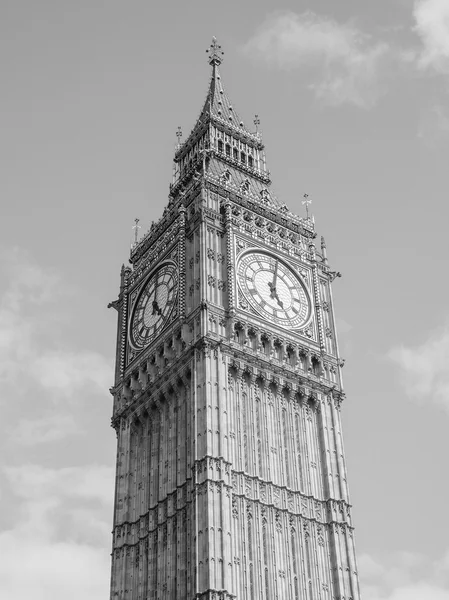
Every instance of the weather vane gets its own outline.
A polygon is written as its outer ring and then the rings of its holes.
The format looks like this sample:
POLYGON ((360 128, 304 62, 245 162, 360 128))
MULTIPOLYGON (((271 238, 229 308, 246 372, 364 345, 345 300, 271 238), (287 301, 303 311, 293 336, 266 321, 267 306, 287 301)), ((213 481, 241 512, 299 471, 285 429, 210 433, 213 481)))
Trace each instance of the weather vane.
POLYGON ((256 133, 258 133, 258 127, 260 124, 260 120, 258 114, 256 114, 253 122, 256 128, 256 133))
POLYGON ((309 220, 309 205, 310 205, 312 201, 308 199, 309 197, 310 196, 306 193, 303 195, 304 199, 302 202, 303 205, 305 205, 306 211, 307 220, 309 220))
POLYGON ((221 49, 221 45, 218 44, 215 35, 212 39, 212 43, 206 51, 209 55, 209 64, 214 66, 221 64, 222 60, 224 53, 221 49))
POLYGON ((135 225, 131 228, 135 230, 135 244, 137 244, 138 240, 138 231, 141 227, 139 224, 140 220, 139 218, 135 218, 135 225))

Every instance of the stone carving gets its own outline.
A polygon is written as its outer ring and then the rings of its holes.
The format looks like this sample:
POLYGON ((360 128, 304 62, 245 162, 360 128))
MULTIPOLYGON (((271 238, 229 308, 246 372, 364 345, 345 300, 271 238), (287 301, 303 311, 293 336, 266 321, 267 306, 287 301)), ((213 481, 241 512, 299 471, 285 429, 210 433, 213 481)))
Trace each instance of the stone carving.
POLYGON ((234 497, 232 499, 232 515, 236 520, 238 517, 238 508, 237 499, 238 498, 234 497))

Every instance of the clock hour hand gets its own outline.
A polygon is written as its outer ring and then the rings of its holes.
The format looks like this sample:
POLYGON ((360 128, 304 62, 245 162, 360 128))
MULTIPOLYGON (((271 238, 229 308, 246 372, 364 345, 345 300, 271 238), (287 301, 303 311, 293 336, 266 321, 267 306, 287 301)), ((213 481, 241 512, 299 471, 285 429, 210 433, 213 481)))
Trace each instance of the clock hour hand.
POLYGON ((278 294, 276 293, 275 292, 274 297, 277 301, 278 305, 282 308, 283 308, 283 303, 279 298, 278 294))
POLYGON ((159 307, 158 304, 157 300, 155 298, 152 303, 153 310, 152 314, 154 315, 156 314, 161 315, 162 311, 159 307))

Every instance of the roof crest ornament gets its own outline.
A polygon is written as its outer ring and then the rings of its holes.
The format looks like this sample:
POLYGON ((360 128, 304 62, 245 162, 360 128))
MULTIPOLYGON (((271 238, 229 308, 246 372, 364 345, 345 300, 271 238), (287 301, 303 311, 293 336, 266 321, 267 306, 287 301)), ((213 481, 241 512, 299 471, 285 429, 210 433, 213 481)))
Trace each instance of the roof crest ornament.
POLYGON ((214 67, 220 65, 222 62, 222 57, 224 53, 221 49, 221 45, 218 44, 215 35, 212 39, 212 43, 206 51, 209 55, 209 59, 208 61, 210 65, 214 67))

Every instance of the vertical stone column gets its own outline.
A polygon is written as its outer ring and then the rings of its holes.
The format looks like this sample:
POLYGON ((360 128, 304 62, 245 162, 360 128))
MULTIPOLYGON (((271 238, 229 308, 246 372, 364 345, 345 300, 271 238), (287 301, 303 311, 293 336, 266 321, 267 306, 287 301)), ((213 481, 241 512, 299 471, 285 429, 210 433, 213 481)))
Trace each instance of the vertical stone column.
POLYGON ((123 376, 125 367, 126 343, 127 324, 128 314, 128 281, 131 273, 131 269, 122 265, 120 277, 121 280, 119 297, 120 301, 119 306, 118 320, 117 343, 116 368, 115 373, 115 384, 117 384, 123 376))
POLYGON ((186 260, 186 209, 184 205, 180 205, 178 209, 179 217, 179 224, 180 228, 179 235, 178 256, 179 284, 178 311, 181 322, 184 322, 186 313, 186 267, 187 269, 186 260))
POLYGON ((233 239, 232 234, 233 231, 232 226, 231 206, 229 200, 226 200, 224 204, 225 210, 225 224, 226 246, 226 260, 228 287, 228 309, 231 317, 235 317, 236 305, 237 299, 235 295, 234 284, 234 276, 235 272, 234 265, 233 239))

